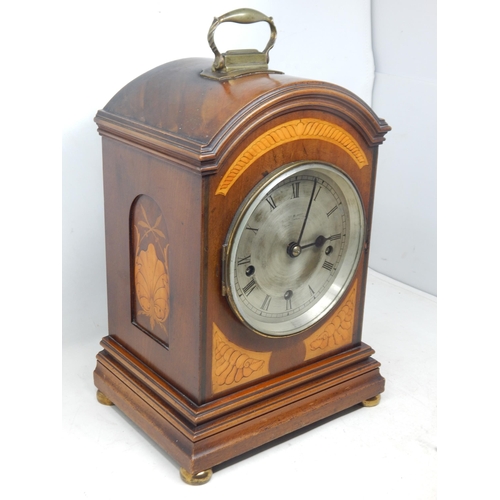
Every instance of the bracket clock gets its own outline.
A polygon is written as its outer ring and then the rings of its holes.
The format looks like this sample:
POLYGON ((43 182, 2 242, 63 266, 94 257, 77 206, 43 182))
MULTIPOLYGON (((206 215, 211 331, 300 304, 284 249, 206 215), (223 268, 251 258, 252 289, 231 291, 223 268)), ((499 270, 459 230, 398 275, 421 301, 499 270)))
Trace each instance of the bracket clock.
POLYGON ((102 340, 94 377, 99 402, 116 405, 179 464, 182 478, 191 485, 209 481, 213 466, 355 405, 375 406, 385 386, 371 348, 362 342, 361 335, 378 146, 391 128, 354 94, 336 85, 289 76, 268 68, 269 54, 277 35, 273 19, 251 9, 238 9, 215 19, 207 36, 216 60, 193 58, 167 63, 143 74, 120 90, 96 116, 103 149, 109 335, 102 340), (269 23, 271 36, 265 50, 218 52, 213 33, 221 22, 251 23, 261 21, 269 23))

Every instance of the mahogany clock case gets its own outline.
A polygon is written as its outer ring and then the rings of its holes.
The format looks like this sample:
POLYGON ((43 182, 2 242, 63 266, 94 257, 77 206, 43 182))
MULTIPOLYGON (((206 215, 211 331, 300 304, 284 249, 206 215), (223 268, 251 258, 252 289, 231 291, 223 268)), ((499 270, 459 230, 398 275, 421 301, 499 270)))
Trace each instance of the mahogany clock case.
POLYGON ((378 147, 390 127, 355 95, 335 85, 277 74, 258 74, 220 83, 200 77, 200 71, 212 64, 208 59, 184 59, 157 67, 124 86, 96 117, 103 148, 109 335, 103 339, 94 376, 96 387, 191 473, 202 471, 269 441, 380 394, 385 387, 371 348, 362 342, 362 322, 378 147), (365 246, 353 277, 338 304, 323 319, 303 332, 283 338, 269 338, 252 332, 237 318, 223 295, 222 248, 234 216, 248 192, 266 176, 283 165, 303 161, 322 162, 336 166, 352 180, 363 203, 366 220, 365 246))

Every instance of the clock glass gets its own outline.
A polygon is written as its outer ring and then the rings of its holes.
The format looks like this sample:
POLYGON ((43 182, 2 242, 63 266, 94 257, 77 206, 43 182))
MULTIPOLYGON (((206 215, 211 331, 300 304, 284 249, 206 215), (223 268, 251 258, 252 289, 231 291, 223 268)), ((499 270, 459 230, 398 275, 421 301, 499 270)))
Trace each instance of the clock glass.
POLYGON ((225 291, 232 309, 247 326, 258 333, 269 336, 286 336, 298 333, 316 323, 332 309, 342 296, 353 276, 360 258, 365 236, 365 220, 362 202, 355 186, 345 174, 333 165, 316 162, 299 162, 283 166, 265 177, 245 198, 233 220, 226 239, 224 257, 225 291))

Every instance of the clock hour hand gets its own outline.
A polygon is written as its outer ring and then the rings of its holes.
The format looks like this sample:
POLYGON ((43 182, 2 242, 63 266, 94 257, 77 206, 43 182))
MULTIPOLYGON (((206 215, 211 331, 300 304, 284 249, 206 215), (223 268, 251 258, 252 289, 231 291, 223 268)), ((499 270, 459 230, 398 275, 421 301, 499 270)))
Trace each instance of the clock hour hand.
POLYGON ((332 235, 329 237, 325 237, 321 235, 317 237, 315 241, 312 243, 306 245, 302 245, 300 246, 301 250, 312 246, 321 247, 327 241, 333 241, 337 239, 340 239, 341 234, 334 234, 336 235, 332 235))

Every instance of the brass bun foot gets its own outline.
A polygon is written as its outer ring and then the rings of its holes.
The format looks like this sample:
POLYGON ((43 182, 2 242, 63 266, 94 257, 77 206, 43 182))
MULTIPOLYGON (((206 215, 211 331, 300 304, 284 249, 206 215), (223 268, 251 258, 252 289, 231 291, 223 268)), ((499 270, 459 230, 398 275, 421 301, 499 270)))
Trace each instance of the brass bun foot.
POLYGON ((190 473, 183 468, 180 468, 180 476, 184 482, 190 485, 200 485, 204 484, 208 482, 212 476, 212 470, 210 469, 193 474, 190 473))
POLYGON ((112 406, 115 404, 108 398, 99 390, 97 390, 96 396, 99 403, 104 404, 102 405, 112 406))
POLYGON ((363 401, 362 404, 365 407, 371 407, 376 406, 379 404, 381 397, 380 393, 379 395, 373 397, 363 401))

